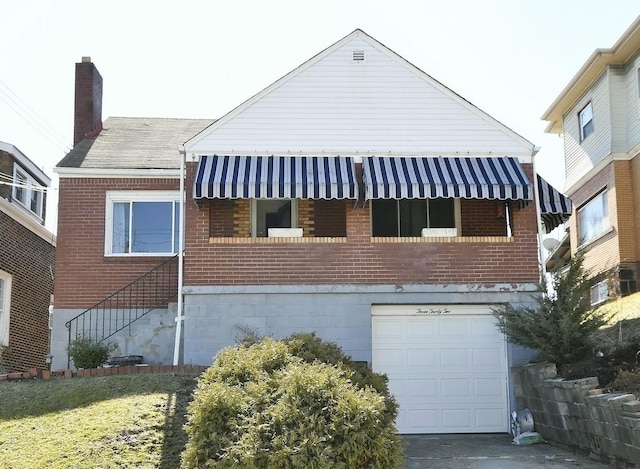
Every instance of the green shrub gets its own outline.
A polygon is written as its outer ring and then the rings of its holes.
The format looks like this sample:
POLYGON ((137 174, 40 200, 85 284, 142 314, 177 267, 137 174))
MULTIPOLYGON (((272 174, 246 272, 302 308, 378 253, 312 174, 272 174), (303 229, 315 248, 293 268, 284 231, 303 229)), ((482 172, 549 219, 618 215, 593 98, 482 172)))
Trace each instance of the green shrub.
POLYGON ((87 369, 100 367, 107 362, 111 353, 115 349, 115 345, 101 341, 97 341, 90 338, 82 337, 78 337, 70 342, 66 349, 69 356, 73 361, 77 369, 87 369))
POLYGON ((335 364, 321 362, 304 344, 310 345, 336 359, 344 355, 335 344, 326 344, 311 335, 279 341, 267 338, 250 346, 243 345, 221 351, 213 364, 201 377, 193 400, 188 409, 187 435, 189 439, 182 458, 182 468, 198 468, 202 467, 267 469, 322 468, 378 468, 390 469, 402 467, 402 450, 393 421, 397 407, 394 402, 393 413, 390 417, 386 397, 368 385, 360 386, 351 381, 354 372, 342 362, 335 364))
POLYGON ((605 313, 594 311, 590 304, 590 289, 594 284, 597 277, 590 276, 583 268, 583 257, 579 254, 572 258, 568 270, 564 272, 552 272, 551 277, 552 288, 548 290, 546 280, 539 285, 539 295, 534 298, 537 303, 537 308, 523 307, 515 307, 510 304, 494 309, 493 313, 498 320, 498 325, 510 342, 538 350, 542 360, 553 362, 560 366, 579 360, 591 352, 591 336, 607 323, 605 313))

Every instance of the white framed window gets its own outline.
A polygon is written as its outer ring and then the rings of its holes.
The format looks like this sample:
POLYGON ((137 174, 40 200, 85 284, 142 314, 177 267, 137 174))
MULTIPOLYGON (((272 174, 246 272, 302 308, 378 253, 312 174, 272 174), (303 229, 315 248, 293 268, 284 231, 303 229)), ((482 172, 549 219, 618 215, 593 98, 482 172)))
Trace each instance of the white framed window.
POLYGON ((297 220, 298 204, 296 199, 251 199, 250 209, 251 213, 251 237, 267 237, 269 228, 297 228, 297 220))
POLYGON ((26 209, 35 214, 38 218, 42 219, 43 213, 43 196, 45 187, 39 184, 38 182, 17 166, 14 166, 14 170, 13 179, 14 183, 13 192, 13 200, 17 202, 26 209))
POLYGON ((0 270, 0 346, 9 346, 9 322, 10 312, 11 290, 12 275, 0 270))
POLYGON ((605 280, 598 283, 591 287, 591 306, 594 306, 604 302, 608 299, 608 282, 605 280))
POLYGON ((592 103, 590 101, 578 114, 579 127, 580 133, 580 142, 584 141, 594 130, 593 115, 592 103))
POLYGON ((178 191, 163 192, 159 191, 109 191, 106 197, 105 222, 105 255, 113 256, 173 255, 178 253, 179 245, 179 230, 180 208, 178 191))
POLYGON ((371 217, 372 237, 420 237, 424 228, 452 228, 457 229, 460 225, 460 199, 444 198, 434 199, 376 199, 371 202, 371 217))
POLYGON ((601 192, 580 208, 578 210, 578 233, 580 244, 585 244, 603 234, 610 228, 608 210, 608 194, 606 190, 601 192))

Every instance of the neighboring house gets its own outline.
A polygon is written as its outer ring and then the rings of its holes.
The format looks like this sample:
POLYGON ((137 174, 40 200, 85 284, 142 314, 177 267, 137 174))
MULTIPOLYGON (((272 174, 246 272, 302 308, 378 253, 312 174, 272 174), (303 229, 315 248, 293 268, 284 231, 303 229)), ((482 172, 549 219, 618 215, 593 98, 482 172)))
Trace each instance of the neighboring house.
POLYGON ((638 18, 611 49, 596 49, 541 118, 548 121, 546 132, 564 134, 566 191, 576 208, 569 224, 571 252, 583 252, 586 267, 596 273, 612 268, 615 273, 611 278, 603 280, 591 290, 593 305, 606 301, 612 295, 625 295, 638 291, 638 264, 640 260, 640 128, 640 18, 638 18))
POLYGON ((44 227, 46 211, 46 190, 51 182, 48 176, 18 149, 12 145, 0 141, 0 370, 9 372, 26 371, 31 367, 46 367, 46 356, 49 352, 49 307, 53 290, 56 237, 44 227))
MULTIPOLYGON (((548 185, 538 183, 533 171, 535 146, 363 32, 357 29, 216 121, 110 118, 102 131, 80 141, 56 169, 60 176, 59 251, 56 283, 54 341, 58 352, 75 335, 111 336, 123 354, 143 354, 145 362, 165 362, 172 353, 184 363, 209 364, 220 349, 233 344, 245 334, 283 336, 308 330, 339 344, 347 354, 390 376, 390 386, 401 405, 398 425, 401 432, 508 432, 510 404, 509 367, 528 359, 531 353, 507 343, 496 327, 491 308, 502 303, 530 304, 540 276, 536 188, 548 199, 562 197, 548 185), (173 256, 180 251, 180 207, 184 213, 185 246, 180 294, 168 292, 162 301, 140 299, 159 296, 151 286, 140 296, 136 278, 156 265, 181 265, 173 256), (129 282, 128 292, 90 307, 129 282), (118 311, 143 318, 125 326, 118 311)), ((541 209, 546 229, 551 229, 568 214, 543 203, 541 209)), ((173 269, 165 276, 150 274, 161 285, 174 283, 173 269)), ((76 116, 76 126, 99 128, 98 122, 76 116)), ((76 70, 95 70, 88 60, 76 70)), ((60 356, 55 366, 66 367, 66 356, 60 356)), ((75 92, 80 95, 97 96, 89 90, 75 92)))

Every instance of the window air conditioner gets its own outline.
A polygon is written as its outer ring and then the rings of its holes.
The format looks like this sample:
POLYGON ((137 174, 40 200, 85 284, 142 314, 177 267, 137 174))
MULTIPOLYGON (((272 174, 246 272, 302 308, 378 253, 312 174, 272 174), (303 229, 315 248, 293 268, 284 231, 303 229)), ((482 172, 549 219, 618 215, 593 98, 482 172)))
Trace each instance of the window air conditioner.
POLYGON ((422 237, 457 237, 457 228, 423 228, 421 233, 422 237))

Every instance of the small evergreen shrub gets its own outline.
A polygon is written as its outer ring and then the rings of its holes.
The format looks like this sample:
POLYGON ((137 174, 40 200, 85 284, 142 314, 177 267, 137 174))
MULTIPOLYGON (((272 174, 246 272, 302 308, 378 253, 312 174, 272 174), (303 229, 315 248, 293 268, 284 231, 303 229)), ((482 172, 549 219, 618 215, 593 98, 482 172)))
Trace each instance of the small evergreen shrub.
POLYGON ((268 338, 249 346, 243 345, 221 351, 213 364, 201 377, 193 400, 188 409, 188 422, 186 428, 188 442, 182 457, 182 469, 204 467, 264 469, 351 468, 392 469, 402 467, 402 449, 394 425, 397 405, 388 406, 386 397, 372 386, 355 384, 351 379, 355 372, 346 365, 349 361, 335 344, 324 343, 311 334, 278 341, 268 338), (323 361, 320 357, 337 360, 336 364, 323 361))
POLYGON ((115 345, 98 341, 85 337, 78 337, 70 342, 66 349, 69 356, 73 361, 77 369, 88 369, 102 367, 108 360, 110 355, 115 348, 115 345))
POLYGON ((539 295, 534 297, 538 308, 518 307, 508 304, 493 310, 493 314, 497 318, 499 327, 510 342, 538 350, 542 360, 556 363, 559 367, 579 360, 591 352, 591 339, 594 333, 606 324, 606 314, 598 311, 594 311, 590 304, 590 289, 594 284, 596 278, 583 269, 583 257, 578 254, 572 258, 568 270, 563 273, 554 271, 551 275, 552 289, 548 291, 546 281, 539 283, 539 295))

